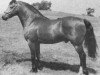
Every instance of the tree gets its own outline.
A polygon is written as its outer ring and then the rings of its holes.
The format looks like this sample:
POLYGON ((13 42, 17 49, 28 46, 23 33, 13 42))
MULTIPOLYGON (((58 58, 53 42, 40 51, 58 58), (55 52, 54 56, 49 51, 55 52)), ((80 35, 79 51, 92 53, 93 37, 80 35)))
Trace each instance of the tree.
POLYGON ((95 10, 94 8, 87 8, 86 11, 87 11, 87 15, 90 16, 95 16, 92 14, 96 11, 95 10))
POLYGON ((42 0, 39 4, 39 2, 31 4, 37 9, 40 10, 50 10, 52 3, 47 1, 42 0))

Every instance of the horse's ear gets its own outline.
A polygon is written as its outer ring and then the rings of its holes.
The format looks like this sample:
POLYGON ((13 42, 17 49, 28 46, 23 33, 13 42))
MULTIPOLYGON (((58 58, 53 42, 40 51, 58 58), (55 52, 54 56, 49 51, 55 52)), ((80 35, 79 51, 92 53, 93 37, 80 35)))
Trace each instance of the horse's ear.
POLYGON ((16 1, 17 0, 13 0, 11 1, 15 3, 16 1))

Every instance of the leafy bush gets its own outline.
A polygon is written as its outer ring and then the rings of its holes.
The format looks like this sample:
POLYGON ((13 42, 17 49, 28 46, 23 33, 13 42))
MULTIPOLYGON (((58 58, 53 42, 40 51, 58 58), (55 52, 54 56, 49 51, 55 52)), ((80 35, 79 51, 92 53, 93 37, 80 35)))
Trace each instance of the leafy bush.
POLYGON ((95 10, 94 8, 87 8, 86 11, 87 11, 87 15, 90 16, 95 16, 92 14, 96 11, 95 10))
POLYGON ((36 9, 41 10, 50 10, 52 3, 47 1, 42 0, 39 4, 39 2, 31 4, 33 5, 31 6, 34 6, 36 9))

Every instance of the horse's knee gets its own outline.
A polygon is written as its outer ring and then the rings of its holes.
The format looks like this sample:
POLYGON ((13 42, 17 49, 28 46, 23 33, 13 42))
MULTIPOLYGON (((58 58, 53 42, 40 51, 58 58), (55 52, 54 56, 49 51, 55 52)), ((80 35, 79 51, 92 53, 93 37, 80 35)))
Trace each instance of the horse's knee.
POLYGON ((86 56, 85 52, 80 52, 79 56, 81 57, 79 58, 82 58, 83 61, 86 57, 86 56))

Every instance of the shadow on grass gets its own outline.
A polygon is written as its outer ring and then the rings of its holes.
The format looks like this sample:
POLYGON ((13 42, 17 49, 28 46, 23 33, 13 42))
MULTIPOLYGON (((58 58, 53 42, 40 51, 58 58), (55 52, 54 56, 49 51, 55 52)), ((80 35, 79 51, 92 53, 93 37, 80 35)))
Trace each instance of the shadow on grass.
MULTIPOLYGON (((69 71, 77 72, 78 74, 79 68, 81 66, 77 65, 72 65, 60 62, 56 62, 55 60, 55 62, 51 62, 41 61, 42 66, 48 68, 50 68, 52 70, 71 70, 69 71)), ((19 62, 31 61, 31 59, 21 59, 16 61, 18 62, 21 63, 19 62)), ((95 75, 96 72, 97 71, 91 68, 88 68, 88 70, 90 73, 94 73, 95 75)))

